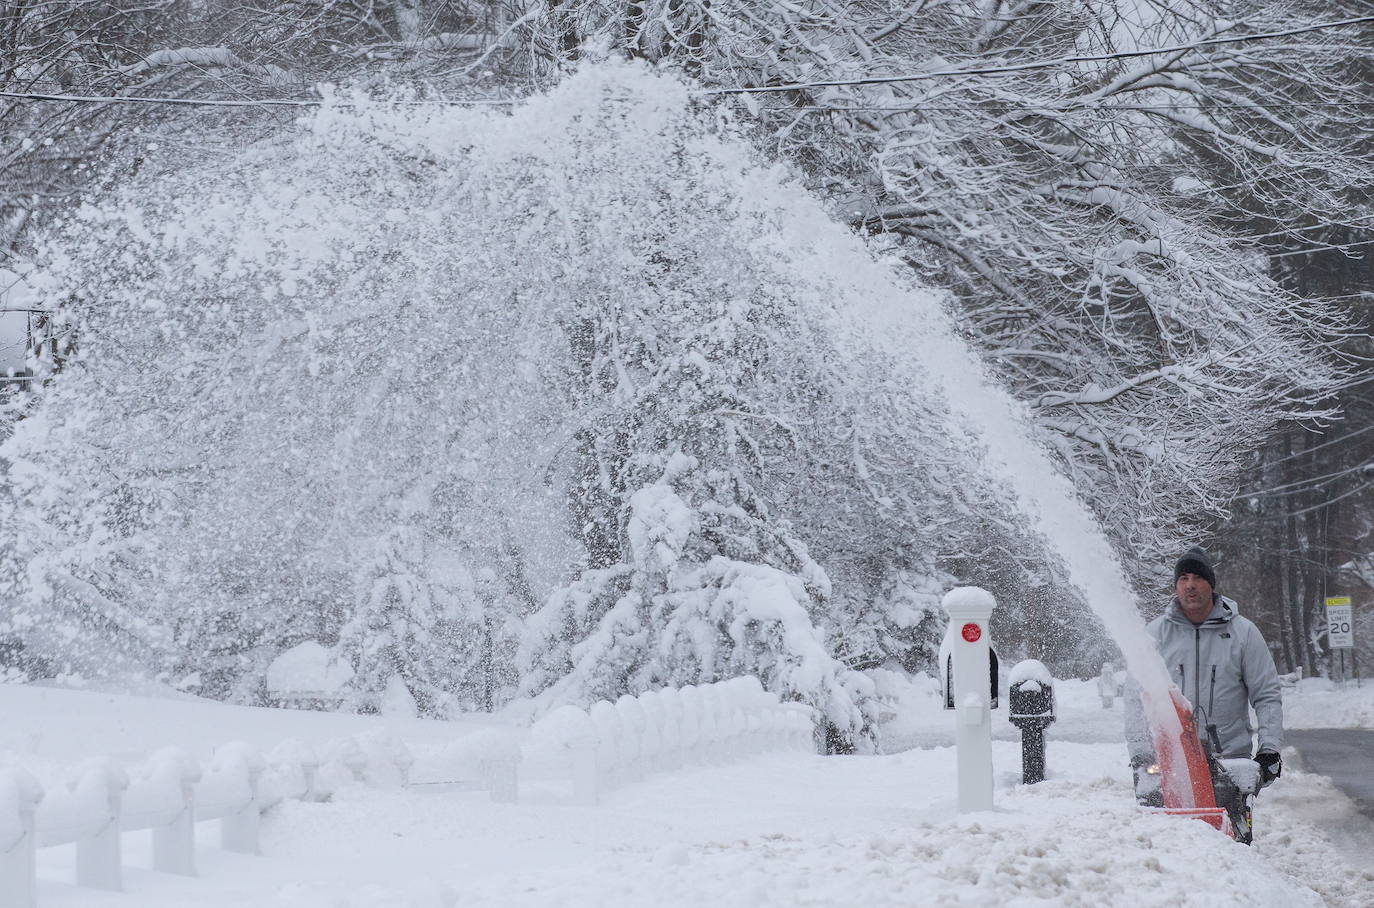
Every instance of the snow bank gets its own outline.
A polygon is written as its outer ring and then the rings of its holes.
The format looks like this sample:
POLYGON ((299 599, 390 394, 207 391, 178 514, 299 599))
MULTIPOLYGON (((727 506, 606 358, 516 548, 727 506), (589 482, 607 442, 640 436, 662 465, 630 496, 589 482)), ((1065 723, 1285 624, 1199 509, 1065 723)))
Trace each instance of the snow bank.
POLYGON ((530 805, 517 813, 459 795, 436 800, 372 798, 352 803, 346 830, 325 812, 294 804, 279 820, 272 839, 284 880, 261 904, 281 908, 427 908, 449 904, 525 906, 726 906, 864 905, 868 908, 909 908, 913 905, 997 905, 1077 908, 1203 905, 1227 908, 1319 908, 1365 908, 1374 883, 1339 862, 1325 870, 1318 859, 1321 834, 1277 802, 1261 798, 1256 847, 1247 850, 1199 822, 1143 813, 1133 805, 1126 768, 1111 745, 1052 745, 1050 781, 1029 787, 1016 784, 1019 746, 1008 743, 994 748, 1000 809, 970 818, 953 818, 954 756, 947 748, 885 757, 824 758, 794 753, 719 769, 658 776, 610 796, 604 808, 530 805), (360 845, 375 850, 373 864, 343 863, 360 845))
POLYGON ((1327 679, 1319 678, 1309 678, 1299 681, 1295 688, 1283 690, 1285 726, 1296 728, 1374 728, 1374 680, 1365 680, 1358 688, 1354 682, 1346 682, 1342 688, 1327 679))
MULTIPOLYGON (((1092 680, 1061 679, 1061 720, 1049 732, 1050 778, 1037 786, 1019 785, 1020 746, 1012 739, 993 742, 998 811, 955 818, 953 750, 944 747, 873 757, 823 757, 797 752, 647 775, 640 784, 608 792, 604 806, 584 808, 547 798, 513 807, 491 802, 481 791, 359 788, 331 804, 284 802, 266 817, 262 858, 229 861, 215 850, 200 849, 201 879, 185 879, 131 872, 127 894, 105 894, 44 883, 41 908, 113 908, 132 899, 142 908, 234 908, 248 903, 275 908, 446 908, 463 904, 512 906, 738 906, 861 904, 871 908, 923 905, 1170 906, 1177 905, 1363 908, 1374 903, 1370 828, 1324 779, 1292 770, 1262 794, 1256 808, 1256 844, 1251 850, 1231 842, 1201 823, 1141 813, 1133 805, 1118 710, 1104 710, 1092 680), (1066 727, 1088 733, 1095 743, 1069 743, 1059 733, 1066 727)), ((924 704, 916 721, 949 729, 952 717, 938 708, 932 679, 873 673, 883 703, 924 704)), ((277 728, 264 710, 231 710, 202 703, 222 735, 254 740, 277 728)), ((9 774, 0 770, 0 835, 15 796, 9 774)), ((700 715, 705 698, 694 688, 677 696, 684 715, 700 715)), ((40 856, 45 881, 71 871, 50 852, 40 856)), ((89 739, 75 752, 51 752, 64 764, 91 751, 89 739)), ((670 711, 673 697, 659 694, 645 711, 670 711)), ((109 697, 107 711, 119 715, 124 699, 145 707, 137 698, 109 697)), ((58 713, 51 715, 53 731, 81 719, 58 713)), ((355 734, 374 726, 366 717, 350 716, 355 734)), ((172 711, 188 706, 176 701, 154 701, 172 711)), ((300 758, 309 753, 293 744, 283 750, 300 758)))

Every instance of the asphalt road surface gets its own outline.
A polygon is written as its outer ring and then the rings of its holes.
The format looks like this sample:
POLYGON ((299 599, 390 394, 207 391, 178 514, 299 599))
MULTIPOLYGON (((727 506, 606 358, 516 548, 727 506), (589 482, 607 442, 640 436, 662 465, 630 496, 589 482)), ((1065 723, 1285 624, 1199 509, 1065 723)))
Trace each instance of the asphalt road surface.
POLYGON ((1352 800, 1366 818, 1374 822, 1374 729, 1289 729, 1285 731, 1286 744, 1297 749, 1301 756, 1303 770, 1329 777, 1335 785, 1352 800))

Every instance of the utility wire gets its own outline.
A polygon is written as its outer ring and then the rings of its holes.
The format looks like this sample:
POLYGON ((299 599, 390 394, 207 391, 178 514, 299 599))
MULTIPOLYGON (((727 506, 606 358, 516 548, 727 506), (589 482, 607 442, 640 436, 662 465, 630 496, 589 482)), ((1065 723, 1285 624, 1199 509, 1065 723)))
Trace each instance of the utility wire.
MULTIPOLYGON (((1341 244, 1331 244, 1277 253, 1271 253, 1267 254, 1269 258, 1279 258, 1325 251, 1344 251, 1351 248, 1374 245, 1374 240, 1367 240, 1341 244)), ((1351 258, 1358 258, 1362 256, 1347 256, 1351 258)))
POLYGON ((1370 15, 1323 23, 1316 23, 1296 28, 1225 38, 1211 38, 1191 43, 1132 51, 1120 51, 1107 54, 1077 55, 1018 64, 957 69, 935 70, 912 74, 792 83, 782 85, 703 89, 695 93, 705 95, 736 94, 752 94, 817 88, 892 84, 950 76, 1010 74, 1077 63, 1102 62, 1184 52, 1215 46, 1264 40, 1365 23, 1374 22, 1374 15, 1370 15))
POLYGON ((1374 481, 1370 481, 1361 484, 1336 497, 1320 503, 1296 511, 1290 512, 1285 516, 1293 517, 1302 515, 1323 508, 1327 507, 1339 501, 1357 494, 1374 485, 1374 481))
MULTIPOLYGON (((904 105, 802 105, 777 109, 780 112, 842 112, 863 113, 886 112, 958 112, 977 111, 1001 113, 1023 111, 1047 111, 1062 113, 1084 110, 1164 111, 1181 110, 1235 110, 1256 111, 1257 105, 1189 103, 1185 104, 1108 104, 1087 105, 1068 102, 1062 104, 986 105, 972 103, 960 106, 936 106, 922 105, 914 98, 911 103, 904 105)), ((1303 109, 1346 108, 1374 106, 1374 101, 1318 102, 1275 102, 1258 105, 1266 110, 1289 109, 1303 109)))
MULTIPOLYGON (((1181 103, 1084 105, 1070 102, 1059 104, 1010 104, 924 105, 914 99, 906 105, 800 105, 783 108, 787 112, 965 112, 971 109, 995 113, 1046 111, 1062 113, 1083 110, 1169 111, 1174 110, 1231 110, 1254 111, 1256 105, 1208 103, 1181 103)), ((54 93, 0 91, 0 96, 18 100, 85 102, 141 102, 192 105, 243 106, 266 105, 316 106, 324 102, 313 99, 220 100, 123 95, 95 96, 54 93)), ((1366 101, 1298 102, 1272 102, 1261 105, 1266 110, 1302 110, 1336 108, 1341 109, 1374 107, 1374 100, 1366 101)), ((516 99, 436 100, 405 102, 406 103, 454 106, 516 103, 516 99)), ((59 86, 63 84, 53 80, 33 80, 25 84, 59 86)))
POLYGON ((1298 458, 1306 456, 1316 451, 1361 435, 1374 430, 1374 423, 1329 440, 1324 441, 1305 450, 1292 453, 1276 460, 1266 461, 1258 466, 1265 467, 1276 465, 1298 458))
POLYGON ((1320 229, 1339 227, 1360 230, 1374 228, 1374 217, 1350 224, 1316 224, 1305 227, 1295 227, 1278 230, 1263 234, 1249 236, 1244 239, 1257 240, 1296 233, 1307 232, 1320 229))
MULTIPOLYGON (((280 99, 234 100, 135 96, 131 95, 87 96, 65 94, 23 93, 0 90, 0 97, 17 100, 78 103, 163 104, 186 106, 235 107, 322 107, 326 102, 320 99, 280 99)), ((519 103, 520 99, 485 99, 463 100, 436 100, 390 101, 381 102, 389 105, 418 106, 436 105, 457 107, 464 106, 499 106, 519 103)), ((328 103, 343 107, 356 106, 354 102, 336 99, 328 103)))
POLYGON ((323 102, 314 100, 265 99, 247 101, 113 95, 109 96, 87 96, 64 94, 32 93, 22 93, 0 90, 0 96, 16 100, 82 103, 105 103, 128 104, 148 103, 187 106, 242 107, 261 107, 272 106, 301 107, 318 106, 323 102))
MULTIPOLYGON (((1232 104, 1114 104, 1088 105, 1068 103, 1060 105, 922 105, 914 101, 910 104, 885 106, 851 105, 842 106, 808 105, 783 108, 782 113, 831 113, 934 112, 961 113, 973 110, 996 113, 1048 111, 1058 113, 1111 110, 1115 111, 1164 112, 1176 110, 1255 111, 1254 105, 1232 104)), ((123 95, 93 96, 69 94, 0 91, 0 97, 22 101, 80 103, 137 103, 191 106, 244 107, 284 106, 289 107, 319 107, 326 102, 314 99, 268 99, 250 100, 204 99, 123 95)), ((452 107, 501 106, 519 103, 521 99, 476 99, 466 100, 433 99, 410 101, 384 101, 388 104, 448 106, 452 107)), ((1277 102, 1262 105, 1265 110, 1300 110, 1334 108, 1344 109, 1374 107, 1374 100, 1323 103, 1277 102)), ((336 106, 352 106, 352 102, 334 100, 336 106)))
POLYGON ((1346 468, 1319 476, 1309 477, 1261 490, 1243 492, 1244 497, 1257 497, 1276 493, 1284 495, 1297 494, 1310 488, 1325 484, 1332 479, 1363 470, 1370 466, 1370 463, 1362 463, 1355 466, 1346 468))

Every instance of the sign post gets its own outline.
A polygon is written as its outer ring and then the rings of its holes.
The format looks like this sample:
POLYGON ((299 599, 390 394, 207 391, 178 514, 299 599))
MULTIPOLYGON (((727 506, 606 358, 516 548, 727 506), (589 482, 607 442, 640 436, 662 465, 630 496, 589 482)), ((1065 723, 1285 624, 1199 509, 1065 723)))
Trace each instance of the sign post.
POLYGON ((1346 663, 1345 650, 1352 650, 1352 657, 1354 644, 1353 612, 1350 596, 1338 596, 1325 598, 1328 629, 1328 642, 1333 656, 1339 651, 1341 668, 1341 683, 1346 680, 1346 663))
POLYGON ((993 809, 993 773, 991 743, 991 709, 995 707, 988 687, 992 663, 988 624, 995 605, 994 597, 985 590, 975 587, 959 587, 948 592, 941 602, 951 620, 947 637, 950 647, 950 692, 955 712, 958 808, 960 812, 993 809))

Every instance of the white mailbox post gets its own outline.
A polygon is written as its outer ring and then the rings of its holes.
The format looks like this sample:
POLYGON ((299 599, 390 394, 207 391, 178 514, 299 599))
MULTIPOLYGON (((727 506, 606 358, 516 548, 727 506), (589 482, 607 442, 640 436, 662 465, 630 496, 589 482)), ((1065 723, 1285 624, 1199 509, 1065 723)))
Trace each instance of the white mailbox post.
POLYGON ((994 597, 985 590, 975 587, 959 587, 947 593, 941 602, 950 619, 949 635, 952 660, 952 697, 955 711, 958 794, 958 811, 963 812, 993 809, 993 778, 991 744, 990 640, 988 626, 995 604, 994 597))

